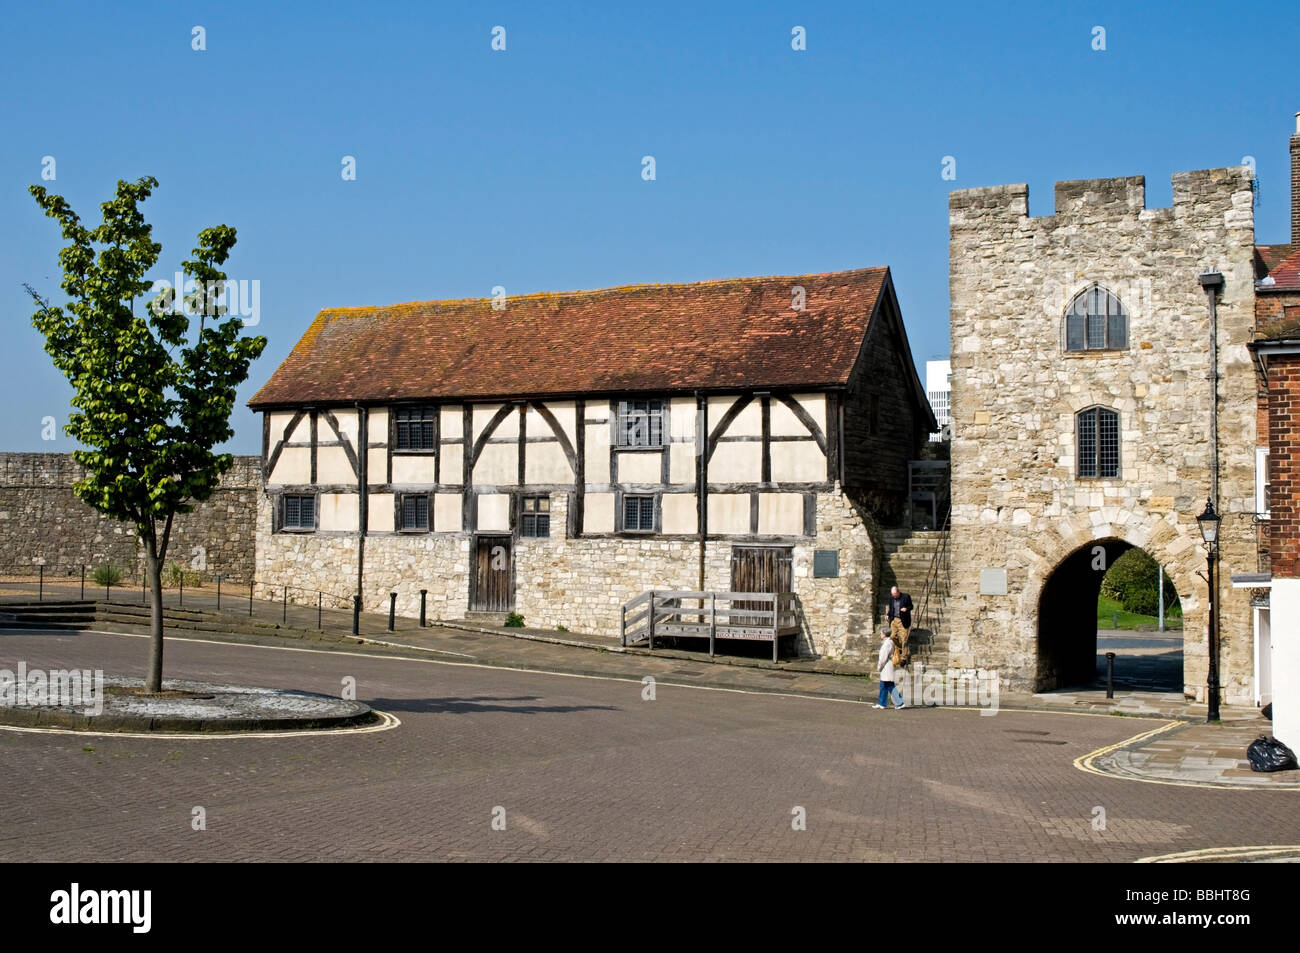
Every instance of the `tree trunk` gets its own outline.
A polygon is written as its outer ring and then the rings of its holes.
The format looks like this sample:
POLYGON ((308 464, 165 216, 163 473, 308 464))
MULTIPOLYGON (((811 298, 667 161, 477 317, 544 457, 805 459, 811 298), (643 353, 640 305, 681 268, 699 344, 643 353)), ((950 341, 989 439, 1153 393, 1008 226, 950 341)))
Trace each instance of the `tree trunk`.
POLYGON ((150 648, 148 669, 146 679, 146 692, 155 693, 162 691, 163 649, 163 606, 161 576, 161 562, 154 539, 145 538, 145 567, 150 597, 151 615, 150 648))

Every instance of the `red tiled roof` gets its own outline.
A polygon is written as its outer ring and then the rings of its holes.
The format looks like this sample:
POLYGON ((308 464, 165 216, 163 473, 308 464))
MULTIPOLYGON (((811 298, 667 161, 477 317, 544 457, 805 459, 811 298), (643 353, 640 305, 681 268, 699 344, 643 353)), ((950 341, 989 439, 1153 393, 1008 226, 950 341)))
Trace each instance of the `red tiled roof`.
POLYGON ((1264 292, 1275 291, 1300 291, 1300 247, 1272 266, 1268 273, 1268 277, 1273 279, 1272 284, 1260 287, 1259 290, 1264 292))
POLYGON ((508 298, 506 310, 493 310, 491 298, 432 301, 373 307, 327 309, 321 312, 282 364, 248 404, 255 409, 311 403, 445 398, 473 399, 595 393, 834 386, 847 384, 883 288, 890 282, 886 267, 817 275, 745 278, 672 285, 644 285, 589 291, 535 294, 508 298), (806 310, 792 310, 792 287, 805 288, 806 310))
POLYGON ((1300 246, 1282 244, 1278 245, 1255 245, 1255 263, 1256 279, 1262 279, 1268 275, 1280 264, 1295 252, 1300 250, 1300 246))

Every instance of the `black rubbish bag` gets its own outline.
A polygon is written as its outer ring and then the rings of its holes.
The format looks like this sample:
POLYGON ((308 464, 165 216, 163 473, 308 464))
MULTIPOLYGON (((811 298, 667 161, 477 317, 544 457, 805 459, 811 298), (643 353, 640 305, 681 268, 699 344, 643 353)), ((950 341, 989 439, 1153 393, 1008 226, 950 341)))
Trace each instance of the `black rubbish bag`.
POLYGON ((1297 758, 1293 751, 1281 741, 1262 734, 1248 746, 1247 755, 1252 771, 1259 772, 1272 772, 1286 770, 1293 770, 1297 768, 1297 758))

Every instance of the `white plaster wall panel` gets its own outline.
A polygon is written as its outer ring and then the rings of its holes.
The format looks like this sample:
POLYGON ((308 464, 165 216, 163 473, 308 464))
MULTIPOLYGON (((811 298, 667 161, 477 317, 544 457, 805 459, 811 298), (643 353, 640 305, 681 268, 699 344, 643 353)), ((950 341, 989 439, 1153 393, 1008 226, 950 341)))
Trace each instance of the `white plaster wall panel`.
POLYGON ((741 483, 760 482, 762 475, 762 457, 761 442, 720 442, 716 447, 708 468, 708 479, 710 483, 741 483))
POLYGON ((773 482, 780 483, 807 482, 825 482, 827 477, 827 465, 825 455, 814 440, 796 441, 773 443, 771 454, 771 473, 773 482))
POLYGON ((508 532, 510 528, 509 517, 510 496, 506 494, 484 494, 477 498, 478 511, 477 520, 477 529, 481 532, 508 532))
POLYGON ((618 465, 618 482, 624 484, 661 484, 661 452, 635 451, 619 452, 618 465))
POLYGON ((827 402, 824 394, 802 394, 795 397, 796 402, 804 408, 825 434, 828 430, 827 411, 827 402))
POLYGON ((435 457, 431 454, 410 455, 402 454, 396 454, 393 458, 392 467, 393 483, 401 485, 418 485, 433 484, 435 480, 435 457))
MULTIPOLYGON (((554 417, 562 432, 572 445, 576 443, 576 401, 548 401, 543 404, 554 417)), ((527 432, 530 437, 554 435, 552 429, 537 410, 529 406, 528 411, 527 432)))
MULTIPOLYGON (((348 440, 355 451, 358 443, 359 427, 357 410, 334 410, 332 412, 339 427, 340 434, 348 440)), ((323 441, 335 441, 339 439, 322 412, 318 420, 318 440, 323 441)))
POLYGON ((463 530, 462 523, 462 495, 458 493, 436 493, 434 498, 433 529, 437 532, 459 532, 463 530))
POLYGON ((571 484, 575 477, 561 446, 557 443, 529 443, 526 448, 525 473, 525 482, 531 484, 571 484))
POLYGON ((461 445, 455 444, 443 444, 441 451, 441 462, 439 470, 440 483, 450 485, 460 485, 463 481, 463 449, 461 445))
POLYGON ((750 531, 750 496, 746 494, 709 494, 708 499, 708 534, 741 534, 748 535, 750 531))
POLYGON ((473 483, 490 486, 518 485, 518 443, 509 444, 486 444, 473 470, 473 483))
POLYGON ((357 477, 344 449, 339 446, 317 446, 317 483, 323 485, 356 485, 357 477))
POLYGON ((395 527, 395 519, 394 508, 395 495, 390 493, 370 493, 368 497, 368 512, 367 516, 368 532, 393 532, 395 527))
POLYGON ((293 413, 273 412, 269 414, 269 429, 270 449, 274 449, 275 444, 281 440, 290 439, 286 429, 293 416, 293 413))
POLYGON ((670 435, 674 441, 688 441, 693 445, 695 437, 696 419, 696 408, 694 398, 673 398, 670 402, 669 410, 670 420, 670 435))
POLYGON ((614 531, 614 493, 590 493, 585 495, 584 506, 584 532, 591 533, 609 533, 614 531))
POLYGON ((463 436, 463 409, 461 405, 445 405, 440 408, 439 424, 440 438, 445 439, 455 439, 463 436))
POLYGON ((368 414, 367 427, 368 441, 369 445, 386 445, 389 434, 389 411, 385 408, 371 408, 368 414))
POLYGON ((268 479, 268 483, 283 485, 300 485, 310 483, 310 448, 284 447, 268 479))
POLYGON ((372 485, 378 485, 387 482, 387 451, 383 449, 372 449, 367 451, 367 484, 372 485))
POLYGON ((608 423, 587 426, 585 449, 585 478, 588 483, 602 484, 609 482, 609 442, 608 423))
MULTIPOLYGON (((490 404, 474 405, 473 412, 473 431, 472 438, 476 440, 484 431, 492 419, 503 405, 499 404, 490 404)), ((495 438, 518 437, 518 410, 512 406, 511 412, 506 415, 490 435, 495 438)))
POLYGON ((803 494, 759 494, 758 532, 762 535, 777 535, 786 536, 803 534, 803 494))
MULTIPOLYGON (((750 401, 728 427, 723 435, 738 436, 761 436, 761 405, 759 400, 755 399, 750 401)), ((736 401, 737 397, 727 396, 725 397, 709 397, 708 402, 708 420, 710 433, 715 430, 725 415, 736 401)))
POLYGON ((692 493, 666 493, 661 496, 662 506, 662 533, 667 534, 693 534, 698 532, 696 495, 692 493))
POLYGON ((777 399, 772 399, 770 403, 770 427, 772 436, 804 436, 808 434, 808 430, 789 407, 777 399))
POLYGON ((319 494, 319 529, 327 531, 357 531, 359 524, 359 496, 355 494, 319 494))
POLYGON ((694 485, 696 478, 696 458, 693 444, 673 444, 670 449, 670 481, 675 484, 685 484, 694 485))

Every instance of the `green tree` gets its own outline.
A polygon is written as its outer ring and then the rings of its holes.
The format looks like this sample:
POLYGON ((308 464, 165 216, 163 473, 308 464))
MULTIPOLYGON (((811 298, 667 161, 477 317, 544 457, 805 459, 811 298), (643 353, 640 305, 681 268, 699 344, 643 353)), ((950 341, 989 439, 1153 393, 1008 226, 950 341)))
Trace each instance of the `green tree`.
MULTIPOLYGON (((1136 547, 1126 551, 1111 564, 1102 581, 1100 594, 1119 603, 1126 611, 1142 615, 1154 616, 1158 611, 1159 566, 1156 561, 1144 551, 1136 547)), ((1168 575, 1164 577, 1165 603, 1167 611, 1179 604, 1177 593, 1168 575)))
POLYGON ((209 497, 233 462, 232 454, 213 453, 213 447, 234 435, 229 423, 238 387, 265 346, 265 337, 241 337, 243 322, 220 303, 226 275, 220 270, 236 241, 236 229, 223 225, 201 231, 191 259, 182 263, 184 273, 195 281, 195 291, 177 308, 172 290, 162 292, 136 315, 136 298, 143 300, 153 285, 145 278, 162 251, 139 207, 159 183, 147 176, 133 183, 119 180, 114 198, 102 204, 102 225, 86 228, 64 198, 33 185, 29 190, 46 214, 60 223, 67 245, 58 253, 67 307, 53 307, 28 285, 38 308, 31 321, 45 338, 45 350, 73 386, 72 412, 64 431, 82 446, 71 455, 87 472, 73 488, 77 496, 97 511, 134 525, 142 543, 151 598, 151 635, 146 691, 162 690, 163 633, 161 573, 175 516, 209 497), (191 327, 191 313, 199 317, 197 330, 191 327))

